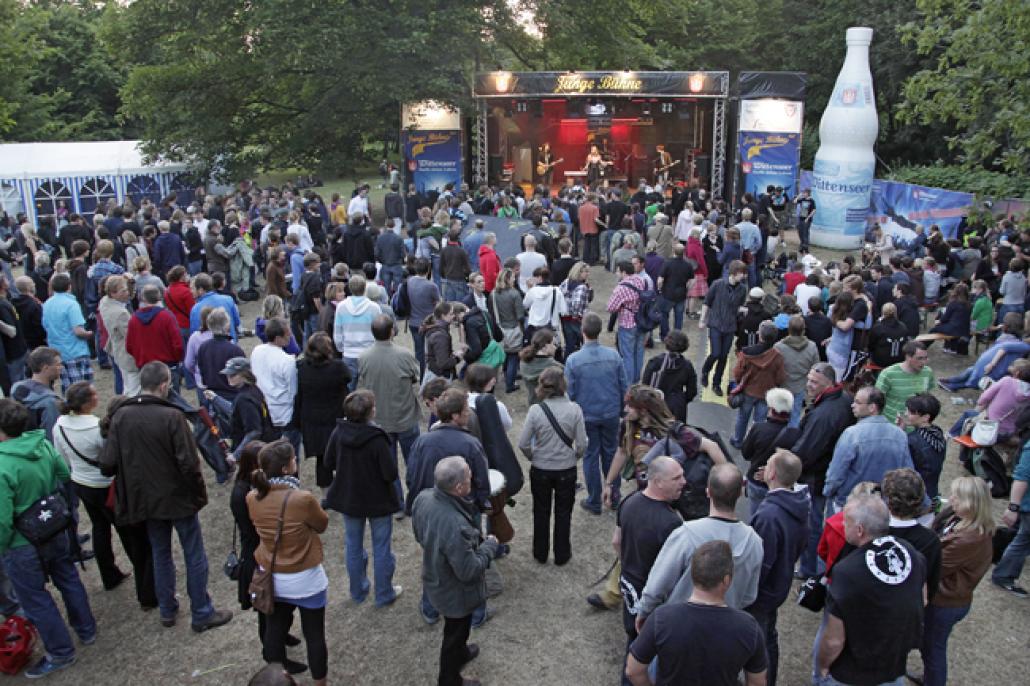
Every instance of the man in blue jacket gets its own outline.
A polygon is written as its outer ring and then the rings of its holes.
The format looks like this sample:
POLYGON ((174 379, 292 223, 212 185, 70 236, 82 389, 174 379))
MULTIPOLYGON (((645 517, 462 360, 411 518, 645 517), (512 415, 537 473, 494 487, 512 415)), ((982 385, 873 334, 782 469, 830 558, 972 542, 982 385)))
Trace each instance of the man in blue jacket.
POLYGON ((756 620, 764 632, 768 658, 767 685, 775 686, 778 664, 778 634, 776 626, 778 610, 789 594, 792 583, 794 566, 807 543, 809 532, 808 522, 811 502, 807 489, 795 486, 803 468, 800 459, 789 451, 780 449, 770 458, 765 467, 758 470, 755 475, 766 482, 770 490, 752 516, 751 525, 763 541, 763 557, 756 600, 746 609, 756 620))
MULTIPOLYGON (((598 343, 603 323, 599 315, 588 311, 583 315, 581 328, 584 341, 582 348, 568 357, 565 369, 569 398, 581 407, 585 421, 588 443, 583 461, 583 469, 588 495, 579 505, 594 515, 601 515, 602 480, 608 473, 616 448, 619 420, 624 397, 628 387, 627 375, 619 353, 598 343)), ((617 492, 617 482, 612 489, 617 492)))

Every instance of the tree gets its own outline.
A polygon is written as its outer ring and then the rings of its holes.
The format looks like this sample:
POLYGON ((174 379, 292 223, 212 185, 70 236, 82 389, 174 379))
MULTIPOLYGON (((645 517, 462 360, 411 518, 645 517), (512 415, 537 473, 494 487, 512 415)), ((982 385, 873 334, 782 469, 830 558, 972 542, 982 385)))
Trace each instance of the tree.
POLYGON ((914 74, 904 84, 899 114, 903 121, 949 126, 956 134, 947 137, 949 147, 960 153, 960 163, 969 168, 982 167, 988 169, 1024 174, 1030 166, 1030 52, 1026 43, 1030 37, 1030 15, 1026 3, 1007 0, 983 0, 977 4, 955 0, 918 0, 917 5, 925 17, 902 27, 906 44, 915 46, 917 52, 932 59, 932 65, 914 74))
POLYGON ((101 140, 124 137, 126 129, 116 118, 119 104, 118 92, 125 78, 125 71, 117 57, 106 52, 96 36, 102 11, 90 0, 65 1, 47 0, 21 4, 14 0, 0 0, 0 40, 6 51, 0 89, 0 135, 7 140, 23 141, 72 140, 101 140))
POLYGON ((234 178, 261 168, 314 167, 333 173, 349 171, 362 154, 364 135, 396 128, 401 102, 433 98, 459 105, 470 105, 471 72, 477 62, 494 59, 485 45, 495 24, 513 24, 507 3, 469 0, 397 0, 387 3, 368 0, 334 0, 303 2, 280 0, 139 0, 127 6, 108 5, 103 37, 134 64, 123 92, 122 114, 141 119, 146 152, 198 160, 234 178))

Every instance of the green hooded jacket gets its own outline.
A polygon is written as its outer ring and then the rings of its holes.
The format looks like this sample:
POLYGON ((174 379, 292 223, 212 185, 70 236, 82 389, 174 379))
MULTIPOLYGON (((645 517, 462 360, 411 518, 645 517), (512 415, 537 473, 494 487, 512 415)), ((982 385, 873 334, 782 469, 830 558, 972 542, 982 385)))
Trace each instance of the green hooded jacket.
POLYGON ((31 544, 14 528, 14 521, 17 515, 25 511, 36 500, 52 493, 57 485, 67 482, 70 478, 69 468, 46 437, 42 428, 25 432, 19 436, 0 443, 0 555, 10 549, 31 544))

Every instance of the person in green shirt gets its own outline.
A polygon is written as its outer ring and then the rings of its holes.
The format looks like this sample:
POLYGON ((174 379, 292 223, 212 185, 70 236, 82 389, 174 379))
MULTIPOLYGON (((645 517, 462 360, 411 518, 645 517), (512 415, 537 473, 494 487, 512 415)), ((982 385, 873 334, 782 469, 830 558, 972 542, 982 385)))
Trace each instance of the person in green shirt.
POLYGON ((986 282, 979 279, 973 282, 972 286, 974 302, 971 314, 971 319, 974 326, 974 333, 978 333, 986 331, 992 324, 994 319, 994 312, 992 300, 986 282))
POLYGON ((45 648, 45 656, 25 672, 28 678, 39 678, 72 665, 76 659, 76 651, 67 626, 46 585, 49 579, 61 593, 70 623, 82 644, 89 645, 95 643, 97 627, 86 592, 73 562, 70 543, 75 528, 59 533, 38 550, 15 528, 15 520, 36 502, 62 488, 70 479, 69 469, 41 429, 26 430, 30 423, 30 410, 14 400, 0 398, 0 553, 10 581, 28 619, 36 626, 45 648))
POLYGON ((908 398, 917 394, 931 392, 937 383, 932 370, 927 364, 928 355, 925 345, 916 341, 910 341, 903 346, 902 351, 905 357, 902 362, 889 366, 881 372, 875 385, 885 394, 885 406, 882 413, 891 423, 895 423, 899 414, 905 407, 905 403, 908 398))

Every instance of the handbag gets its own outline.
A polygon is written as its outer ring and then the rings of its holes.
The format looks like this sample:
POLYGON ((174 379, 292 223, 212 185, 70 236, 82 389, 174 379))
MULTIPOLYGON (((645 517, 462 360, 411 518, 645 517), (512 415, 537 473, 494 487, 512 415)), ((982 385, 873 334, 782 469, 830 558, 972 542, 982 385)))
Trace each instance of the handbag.
POLYGON ((980 446, 992 446, 997 442, 999 422, 994 420, 982 419, 978 419, 973 427, 970 435, 973 442, 980 446))
MULTIPOLYGON (((510 328, 506 328, 498 324, 503 337, 501 345, 505 353, 516 352, 520 350, 523 346, 524 336, 522 329, 518 326, 510 328)), ((494 312, 497 313, 496 298, 496 290, 490 294, 494 307, 494 312)))
POLYGON ((743 384, 731 381, 729 385, 730 387, 727 394, 727 404, 732 410, 740 409, 744 404, 743 384))
POLYGON ((489 344, 483 350, 476 362, 494 368, 500 367, 505 362, 506 356, 505 350, 502 347, 493 337, 492 327, 488 316, 485 319, 487 330, 490 336, 489 344))
POLYGON ((239 580, 240 564, 241 564, 236 550, 237 540, 237 532, 238 528, 234 521, 232 547, 223 566, 223 571, 227 578, 234 581, 239 580))
POLYGON ((14 524, 16 529, 29 543, 38 548, 42 547, 67 529, 72 523, 72 512, 64 496, 58 489, 53 492, 37 500, 15 518, 14 524))
POLYGON ((248 590, 251 598, 251 603, 254 609, 264 614, 271 614, 274 609, 274 568, 283 528, 286 505, 293 489, 286 491, 279 516, 276 535, 274 539, 271 563, 267 569, 260 567, 255 571, 248 590))
POLYGON ((798 605, 814 612, 822 612, 825 606, 828 585, 832 568, 840 558, 834 559, 834 564, 827 568, 823 574, 810 577, 799 586, 797 593, 797 601, 798 605))

